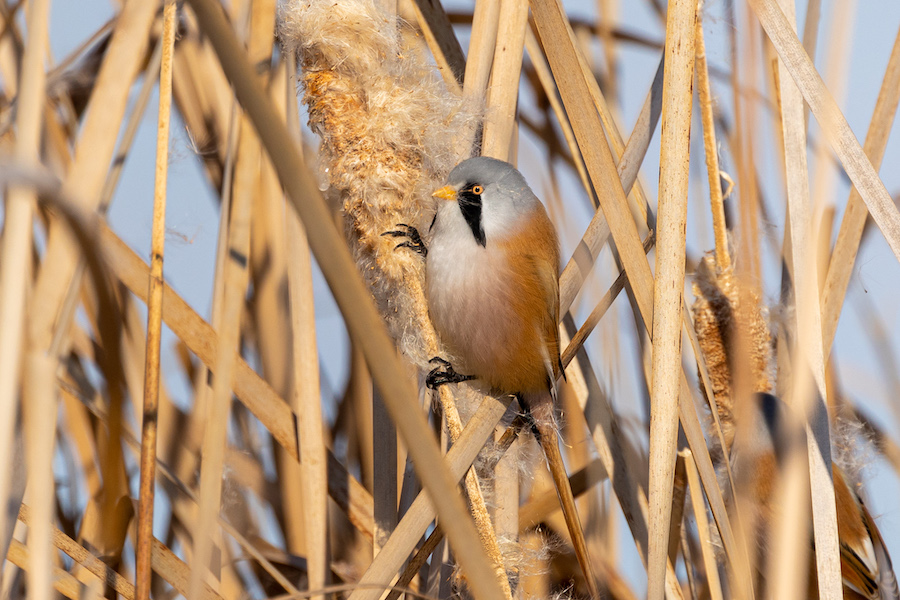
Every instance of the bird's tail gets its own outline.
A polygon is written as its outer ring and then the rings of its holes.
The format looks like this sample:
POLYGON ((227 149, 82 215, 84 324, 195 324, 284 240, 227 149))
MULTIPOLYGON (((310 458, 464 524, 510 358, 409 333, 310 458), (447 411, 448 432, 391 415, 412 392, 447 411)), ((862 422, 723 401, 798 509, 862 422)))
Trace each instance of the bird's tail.
POLYGON ((549 393, 536 396, 520 396, 520 402, 530 418, 533 431, 544 453, 558 495, 568 531, 572 540, 576 556, 586 580, 588 589, 593 600, 600 597, 596 579, 593 573, 581 522, 577 511, 575 501, 559 448, 559 439, 552 398, 549 393))

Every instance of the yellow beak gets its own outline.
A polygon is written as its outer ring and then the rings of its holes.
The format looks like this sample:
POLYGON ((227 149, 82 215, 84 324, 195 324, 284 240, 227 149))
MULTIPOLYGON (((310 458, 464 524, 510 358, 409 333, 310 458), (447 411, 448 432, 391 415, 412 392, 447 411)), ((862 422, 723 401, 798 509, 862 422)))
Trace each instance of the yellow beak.
POLYGON ((457 198, 457 192, 455 188, 449 185, 441 188, 435 191, 432 195, 434 197, 439 198, 450 201, 455 201, 457 198))

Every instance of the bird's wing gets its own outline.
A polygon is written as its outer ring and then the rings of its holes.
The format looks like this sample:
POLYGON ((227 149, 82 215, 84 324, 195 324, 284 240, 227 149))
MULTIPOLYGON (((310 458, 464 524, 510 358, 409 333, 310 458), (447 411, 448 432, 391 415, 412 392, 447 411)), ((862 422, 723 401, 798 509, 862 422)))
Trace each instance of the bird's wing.
POLYGON ((865 525, 870 534, 873 543, 878 571, 877 581, 882 600, 900 600, 900 589, 893 569, 892 562, 885 543, 874 519, 860 498, 859 504, 865 525))
POLYGON ((535 274, 540 286, 541 293, 547 309, 541 324, 541 335, 544 345, 544 360, 550 382, 551 392, 555 398, 555 384, 560 375, 564 374, 560 360, 559 321, 559 301, 558 280, 555 267, 541 261, 535 263, 536 270, 535 274))
POLYGON ((559 325, 560 320, 559 309, 559 282, 558 278, 559 252, 557 240, 553 226, 542 206, 538 205, 540 216, 534 220, 536 225, 537 241, 550 251, 536 255, 533 262, 535 273, 547 311, 544 317, 542 325, 542 337, 544 341, 545 359, 547 369, 551 382, 551 388, 555 397, 555 383, 560 375, 565 376, 560 357, 561 350, 560 346, 559 325))
POLYGON ((835 485, 835 496, 838 514, 838 526, 840 541, 841 572, 846 587, 871 600, 894 600, 898 599, 897 586, 889 556, 876 524, 867 509, 861 497, 849 483, 842 471, 837 465, 833 465, 832 472, 835 485))

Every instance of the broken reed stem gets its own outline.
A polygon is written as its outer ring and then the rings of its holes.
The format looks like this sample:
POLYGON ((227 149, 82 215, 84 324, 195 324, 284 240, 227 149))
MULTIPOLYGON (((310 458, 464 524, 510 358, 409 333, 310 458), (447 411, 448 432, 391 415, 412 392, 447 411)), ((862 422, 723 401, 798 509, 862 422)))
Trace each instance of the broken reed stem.
POLYGON ((685 262, 685 234, 689 169, 696 2, 692 0, 680 0, 669 4, 666 31, 665 71, 664 77, 657 232, 657 257, 653 313, 652 398, 650 428, 649 531, 648 560, 648 600, 662 600, 665 594, 665 576, 673 493, 673 481, 677 444, 681 363, 682 320, 681 315, 685 262))
POLYGON ((718 146, 716 140, 715 125, 703 29, 702 1, 698 8, 698 17, 695 24, 695 69, 697 81, 698 102, 700 107, 704 145, 714 231, 717 268, 726 271, 732 263, 728 247, 728 237, 724 209, 724 203, 718 158, 718 146))
MULTIPOLYGON (((5 207, 3 236, 0 248, 0 356, 0 456, 12 457, 15 433, 19 388, 23 363, 22 357, 26 299, 30 281, 35 192, 28 186, 10 186, 5 207)), ((15 157, 25 165, 31 166, 40 163, 41 121, 45 99, 44 51, 47 47, 49 0, 35 0, 28 5, 28 19, 29 33, 23 58, 16 118, 16 130, 15 157)), ((13 465, 6 461, 0 468, 0 504, 7 505, 12 485, 13 465)), ((11 536, 14 523, 7 522, 8 512, 5 507, 0 512, 0 535, 11 536)), ((6 540, 0 540, 0 548, 5 547, 6 540)))
POLYGON ((163 263, 165 239, 165 218, 167 191, 168 155, 176 8, 175 0, 166 0, 163 17, 162 51, 159 75, 159 105, 151 250, 144 382, 143 417, 141 436, 139 499, 135 558, 137 600, 149 600, 152 578, 151 559, 155 494, 155 480, 159 398, 163 284, 163 263))

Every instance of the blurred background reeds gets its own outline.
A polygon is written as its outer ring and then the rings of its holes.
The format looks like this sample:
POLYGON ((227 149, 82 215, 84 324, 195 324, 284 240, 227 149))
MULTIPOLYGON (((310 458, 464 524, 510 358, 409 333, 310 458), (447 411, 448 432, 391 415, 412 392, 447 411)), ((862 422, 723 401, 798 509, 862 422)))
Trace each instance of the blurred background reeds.
POLYGON ((0 558, 1 598, 437 598, 900 598, 890 556, 900 556, 900 169, 900 143, 891 134, 900 93, 900 6, 887 0, 332 0, 1 0, 0 9, 0 558), (430 358, 447 355, 429 320, 421 258, 384 233, 404 223, 418 227, 426 242, 434 210, 431 195, 458 161, 481 153, 515 163, 548 209, 560 238, 560 327, 566 379, 558 383, 561 447, 591 560, 587 574, 579 567, 550 472, 514 397, 491 398, 477 383, 425 388, 430 358))

